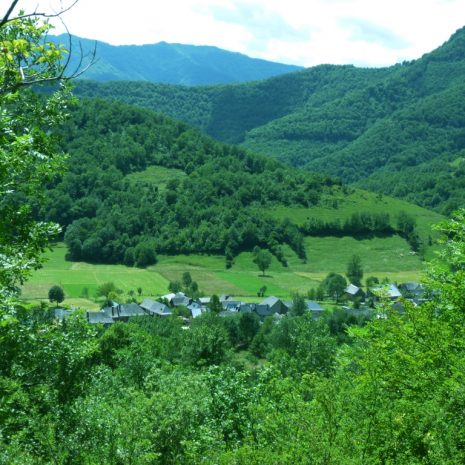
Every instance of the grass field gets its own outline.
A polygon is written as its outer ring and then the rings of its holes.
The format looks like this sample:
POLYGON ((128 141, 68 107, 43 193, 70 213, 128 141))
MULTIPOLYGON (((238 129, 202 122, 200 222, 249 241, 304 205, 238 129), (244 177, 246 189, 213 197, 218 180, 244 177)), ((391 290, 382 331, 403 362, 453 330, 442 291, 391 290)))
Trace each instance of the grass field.
MULTIPOLYGON (((419 236, 426 244, 431 236, 433 240, 437 237, 437 233, 431 229, 431 225, 437 224, 445 218, 437 213, 398 199, 392 198, 387 196, 383 196, 358 189, 348 188, 350 192, 348 195, 341 191, 339 195, 328 198, 326 203, 324 197, 320 205, 310 208, 298 207, 278 207, 271 210, 271 215, 278 219, 288 218, 296 224, 300 225, 310 218, 314 217, 324 221, 333 221, 338 219, 343 221, 356 212, 387 213, 390 215, 390 222, 394 227, 396 224, 398 212, 403 211, 413 216, 416 220, 416 228, 419 236), (337 203, 333 204, 336 198, 337 203)), ((427 250, 426 258, 431 258, 434 247, 427 250)))
POLYGON ((146 170, 129 174, 126 177, 131 183, 135 185, 143 183, 144 184, 152 184, 158 187, 159 191, 164 191, 168 182, 173 179, 182 180, 187 174, 183 171, 178 169, 162 167, 163 166, 149 166, 146 170))
POLYGON ((285 299, 290 299, 294 291, 304 293, 318 285, 330 271, 344 273, 349 259, 354 254, 361 256, 365 277, 372 275, 381 279, 386 278, 393 282, 415 281, 420 279, 423 264, 417 255, 412 255, 406 242, 398 236, 358 240, 349 237, 305 238, 308 261, 303 263, 287 245, 282 248, 288 261, 288 267, 284 267, 274 258, 264 277, 254 264, 251 252, 244 252, 237 256, 231 269, 226 269, 224 257, 197 255, 160 256, 157 264, 147 269, 132 268, 121 265, 95 265, 78 262, 69 262, 65 260, 66 249, 64 244, 57 244, 47 255, 48 261, 42 269, 37 271, 22 289, 22 295, 25 300, 36 300, 47 299, 48 291, 52 285, 59 284, 64 288, 66 296, 65 304, 91 309, 99 308, 99 303, 95 298, 96 288, 103 283, 111 281, 123 291, 122 300, 126 299, 129 291, 143 288, 140 298, 149 297, 157 297, 168 292, 169 281, 181 280, 182 274, 189 270, 193 279, 198 282, 200 290, 207 295, 216 294, 231 294, 244 301, 257 301, 257 291, 263 286, 267 287, 266 295, 273 295, 285 299))
POLYGON ((99 304, 92 300, 84 297, 86 288, 91 299, 95 294, 98 286, 106 282, 114 282, 117 287, 126 293, 132 290, 136 291, 139 286, 143 289, 143 295, 148 296, 167 288, 168 284, 167 280, 154 270, 146 270, 135 268, 131 268, 121 265, 98 265, 76 262, 69 262, 65 260, 66 248, 63 244, 57 244, 51 252, 45 252, 48 260, 44 267, 33 274, 22 290, 22 299, 33 300, 47 299, 49 287, 55 284, 62 286, 67 298, 65 303, 76 306, 92 308, 98 308, 99 304))

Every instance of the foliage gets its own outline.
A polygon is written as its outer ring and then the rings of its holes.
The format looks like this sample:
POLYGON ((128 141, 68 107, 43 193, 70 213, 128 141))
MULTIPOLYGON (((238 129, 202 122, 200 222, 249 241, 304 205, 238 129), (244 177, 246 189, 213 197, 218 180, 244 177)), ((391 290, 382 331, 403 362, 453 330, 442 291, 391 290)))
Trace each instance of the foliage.
POLYGON ((342 297, 347 286, 347 281, 342 275, 332 272, 330 272, 321 283, 321 288, 325 295, 332 297, 338 303, 341 297, 342 297))
MULTIPOLYGON (((443 236, 443 252, 426 277, 428 301, 416 306, 404 300, 404 313, 399 313, 387 303, 375 311, 386 317, 368 320, 336 310, 316 320, 307 312, 300 316, 301 297, 296 298, 296 314, 268 317, 261 323, 255 314, 238 314, 226 319, 212 311, 193 320, 189 328, 177 317, 158 318, 142 317, 106 328, 92 326, 77 312, 58 324, 44 308, 15 307, 15 319, 0 325, 0 463, 11 464, 57 465, 182 464, 303 464, 361 465, 372 464, 453 465, 465 462, 463 416, 465 408, 465 328, 463 324, 463 304, 465 296, 465 211, 460 211, 438 227, 443 236)), ((253 231, 235 225, 229 245, 247 244, 247 250, 268 245, 275 255, 277 236, 298 250, 298 241, 292 239, 296 226, 282 220, 270 234, 249 239, 253 231)), ((118 221, 123 222, 122 210, 113 207, 116 221, 106 223, 101 237, 88 237, 74 248, 95 252, 112 243, 105 238, 117 236, 118 221)), ((337 299, 347 283, 342 275, 331 272, 323 281, 321 289, 337 299)), ((161 205, 175 205, 183 192, 182 180, 167 181, 161 205)), ((13 288, 25 275, 14 270, 11 279, 2 275, 2 286, 13 288)), ((84 200, 75 208, 91 213, 97 202, 84 200)), ((117 287, 108 284, 100 291, 108 297, 117 287)), ((408 234, 412 229, 404 218, 402 229, 408 234)), ((91 232, 94 225, 82 221, 81 226, 91 232)), ((443 50, 455 58, 453 46, 443 50)), ((75 183, 75 197, 84 184, 75 183)), ((167 239, 162 231, 154 243, 167 239)), ((229 186, 221 184, 226 199, 229 186)), ((108 184, 95 182, 99 190, 108 184)), ((11 153, 8 143, 2 153, 11 153)), ((186 275, 184 281, 194 284, 186 275)))
POLYGON ((118 293, 118 290, 114 282, 105 282, 107 283, 102 283, 97 289, 97 296, 103 296, 108 299, 111 293, 118 293))
POLYGON ((219 298, 216 294, 213 294, 211 297, 210 301, 209 306, 210 311, 216 314, 220 313, 223 309, 222 305, 219 298))
POLYGON ((264 277, 266 269, 268 269, 271 263, 272 257, 270 253, 266 250, 261 249, 258 247, 256 247, 253 252, 254 256, 254 263, 256 263, 258 267, 262 272, 264 277))
POLYGON ((367 291, 372 287, 373 287, 378 284, 379 284, 379 278, 375 276, 370 276, 366 278, 366 287, 367 291))
POLYGON ((285 266, 282 244, 288 244, 303 260, 305 256, 302 233, 291 221, 272 219, 263 207, 275 205, 308 205, 318 202, 319 194, 330 191, 338 182, 288 169, 274 161, 247 152, 242 149, 217 143, 186 126, 150 112, 114 102, 88 100, 75 108, 72 120, 62 128, 62 145, 70 154, 67 173, 50 184, 43 216, 58 222, 66 228, 64 239, 68 246, 70 259, 98 263, 124 263, 128 265, 145 266, 156 262, 157 254, 202 253, 224 254, 229 264, 242 250, 252 250, 255 246, 266 247, 285 266))
POLYGON ((57 305, 63 301, 65 297, 64 291, 63 291, 62 287, 58 286, 59 285, 54 285, 49 289, 48 293, 48 297, 50 301, 51 302, 55 302, 58 304, 57 305))
POLYGON ((431 300, 415 307, 405 300, 405 313, 399 313, 387 305, 379 309, 387 318, 369 318, 337 309, 314 320, 310 314, 266 318, 261 324, 254 313, 238 314, 226 319, 211 312, 193 320, 188 329, 178 317, 158 318, 144 317, 96 330, 79 316, 71 317, 60 326, 43 318, 32 318, 33 313, 18 309, 18 324, 0 328, 0 347, 4 356, 0 361, 0 459, 5 463, 33 463, 38 465, 76 463, 199 464, 288 464, 329 463, 334 465, 395 463, 453 465, 465 461, 463 423, 459 413, 465 406, 463 391, 465 340, 462 309, 465 292, 465 211, 439 227, 444 235, 444 254, 432 267, 427 281, 431 300))
POLYGON ((184 288, 188 289, 191 285, 193 281, 192 282, 192 278, 190 272, 186 271, 185 273, 184 271, 182 278, 182 282, 184 286, 184 288))
POLYGON ((58 79, 64 74, 60 62, 65 52, 61 46, 55 46, 44 38, 51 27, 37 16, 11 17, 5 13, 0 26, 0 194, 0 294, 3 305, 7 296, 14 295, 31 271, 38 268, 42 262, 41 255, 48 240, 58 232, 58 225, 36 221, 31 200, 37 203, 44 199, 43 187, 62 169, 64 158, 52 134, 57 125, 65 119, 70 98, 69 89, 65 86, 45 97, 37 95, 31 86, 58 79))
POLYGON ((296 292, 293 296, 292 302, 292 306, 290 310, 291 314, 295 316, 303 316, 306 310, 306 306, 304 296, 296 292))
POLYGON ((348 278, 350 283, 360 287, 362 282, 363 274, 363 270, 360 257, 357 255, 353 255, 347 265, 347 270, 346 274, 348 278))
POLYGON ((204 314, 192 321, 191 330, 187 333, 185 344, 183 347, 183 358, 186 363, 195 366, 202 366, 217 365, 223 362, 227 358, 230 346, 230 342, 226 331, 219 320, 218 316, 214 312, 204 314))

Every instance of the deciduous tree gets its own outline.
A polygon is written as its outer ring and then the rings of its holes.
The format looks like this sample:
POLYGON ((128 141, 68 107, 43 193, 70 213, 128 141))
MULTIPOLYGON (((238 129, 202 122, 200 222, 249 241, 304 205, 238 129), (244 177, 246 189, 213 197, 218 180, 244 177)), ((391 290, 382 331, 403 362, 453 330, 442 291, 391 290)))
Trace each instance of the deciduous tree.
POLYGON ((349 280, 353 284, 360 287, 363 276, 363 270, 360 257, 357 255, 353 255, 349 261, 347 267, 347 271, 346 273, 349 280))
POLYGON ((17 293, 20 286, 31 272, 42 264, 42 253, 48 240, 60 230, 56 224, 39 222, 34 218, 30 199, 40 202, 43 197, 45 184, 63 168, 64 156, 56 145, 53 136, 53 130, 67 117, 67 108, 72 100, 66 76, 66 49, 46 39, 51 27, 46 18, 59 15, 62 11, 52 15, 36 12, 28 13, 21 11, 16 15, 16 9, 19 5, 19 0, 13 0, 1 14, 0 18, 0 196, 2 200, 0 204, 0 297, 2 304, 17 293), (54 91, 39 96, 36 91, 41 85, 54 82, 54 91))
POLYGON ((64 291, 63 291, 62 287, 58 286, 59 285, 54 285, 49 289, 48 296, 50 302, 56 302, 57 305, 63 301, 65 297, 64 291))
POLYGON ((272 259, 272 257, 271 253, 264 249, 261 249, 257 247, 254 252, 254 263, 256 263, 258 267, 262 272, 264 277, 266 271, 269 267, 271 263, 272 259))

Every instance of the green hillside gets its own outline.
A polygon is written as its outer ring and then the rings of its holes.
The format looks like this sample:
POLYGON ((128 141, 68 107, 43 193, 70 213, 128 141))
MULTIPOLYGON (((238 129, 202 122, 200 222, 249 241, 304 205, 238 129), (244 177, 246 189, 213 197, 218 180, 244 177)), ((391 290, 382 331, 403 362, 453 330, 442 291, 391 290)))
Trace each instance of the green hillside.
POLYGON ((226 256, 226 266, 231 267, 239 253, 250 252, 256 246, 269 249, 282 266, 287 266, 286 246, 303 262, 308 258, 304 237, 347 236, 362 239, 400 235, 416 253, 428 254, 430 246, 430 226, 440 218, 431 212, 367 193, 363 194, 344 187, 336 180, 287 167, 269 158, 251 154, 243 149, 218 143, 187 126, 148 111, 115 102, 83 100, 72 112, 71 120, 61 129, 62 147, 69 153, 68 170, 62 178, 57 178, 50 186, 42 216, 62 224, 70 260, 98 263, 122 263, 141 266, 151 265, 157 261, 156 255, 213 254, 226 256), (403 214, 411 225, 406 229, 399 220, 403 214))
POLYGON ((318 203, 321 196, 337 188, 338 182, 327 177, 312 175, 288 168, 271 159, 251 154, 242 149, 218 143, 187 126, 148 111, 118 103, 86 99, 76 107, 69 122, 61 130, 62 147, 70 154, 67 173, 50 185, 43 216, 64 226, 70 259, 103 263, 122 263, 143 266, 156 262, 155 254, 205 253, 225 255, 229 265, 239 252, 258 246, 271 250, 277 259, 285 263, 281 246, 286 243, 304 260, 303 235, 295 224, 271 218, 266 209, 276 205, 310 206, 318 203))
POLYGON ((250 130, 299 111, 310 104, 319 107, 328 102, 336 101, 352 90, 361 90, 369 83, 377 84, 389 74, 389 69, 361 69, 350 66, 321 65, 299 72, 287 74, 263 81, 241 84, 191 87, 149 83, 140 81, 120 81, 104 83, 92 81, 76 81, 75 94, 82 96, 115 99, 159 112, 192 125, 221 141, 231 143, 243 142, 250 130))
POLYGON ((122 99, 127 102, 155 110, 185 121, 221 141, 239 143, 256 152, 272 156, 289 164, 341 177, 344 182, 355 183, 359 186, 399 197, 447 213, 462 204, 464 179, 462 160, 465 147, 464 111, 465 45, 465 29, 460 29, 443 46, 417 60, 382 69, 363 69, 350 66, 319 66, 302 71, 254 83, 193 88, 153 85, 137 82, 124 82, 100 84, 88 82, 79 83, 77 94, 122 99))
MULTIPOLYGON (((375 213, 390 212, 391 223, 395 225, 398 212, 404 211, 416 219, 417 231, 425 245, 421 254, 413 252, 407 241, 398 235, 350 235, 308 236, 303 239, 306 260, 302 260, 288 244, 282 245, 282 251, 287 267, 274 256, 265 276, 258 270, 250 251, 240 251, 229 268, 225 268, 224 256, 213 254, 208 255, 195 253, 170 255, 162 254, 157 256, 157 263, 144 269, 120 264, 100 264, 66 260, 68 250, 65 244, 54 245, 53 250, 46 253, 47 261, 42 269, 38 270, 22 288, 22 298, 28 301, 47 300, 48 290, 57 283, 66 291, 66 304, 97 309, 100 301, 96 299, 97 287, 106 282, 112 282, 124 292, 119 299, 128 299, 141 287, 141 299, 147 297, 158 297, 167 293, 169 282, 180 281, 184 272, 188 271, 204 294, 230 294, 243 301, 257 301, 257 290, 266 285, 267 293, 290 301, 295 292, 306 294, 311 288, 316 288, 330 272, 345 274, 349 260, 355 254, 361 258, 365 277, 373 276, 393 282, 420 281, 424 268, 424 260, 433 258, 437 249, 435 245, 436 235, 430 227, 442 220, 441 215, 403 201, 355 189, 333 189, 331 193, 324 194, 319 204, 310 207, 277 205, 267 211, 268 216, 278 221, 289 220, 300 229, 311 217, 328 222, 348 220, 359 211, 369 211, 375 213)), ((186 178, 186 174, 179 170, 150 165, 145 171, 133 173, 126 176, 133 183, 147 182, 162 188, 172 179, 186 178)))
MULTIPOLYGON (((211 46, 199 46, 161 42, 156 44, 138 45, 124 45, 116 46, 103 42, 72 36, 71 41, 71 47, 73 51, 69 67, 73 69, 79 66, 81 55, 78 50, 82 51, 84 65, 90 59, 95 49, 96 60, 86 72, 86 78, 99 81, 122 80, 139 80, 151 82, 191 85, 243 82, 263 79, 303 69, 302 67, 272 62, 266 60, 251 58, 245 55, 211 46)), ((68 44, 70 39, 66 34, 51 38, 59 43, 68 44)))

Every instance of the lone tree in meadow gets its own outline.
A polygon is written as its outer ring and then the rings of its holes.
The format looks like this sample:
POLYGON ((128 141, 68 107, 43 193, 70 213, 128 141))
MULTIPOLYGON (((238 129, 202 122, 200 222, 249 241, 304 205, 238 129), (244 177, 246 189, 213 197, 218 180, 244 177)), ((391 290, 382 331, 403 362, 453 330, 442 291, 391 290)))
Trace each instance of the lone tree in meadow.
POLYGON ((58 286, 59 285, 54 285, 49 289, 48 296, 50 302, 56 302, 57 307, 59 305, 58 304, 64 301, 65 295, 63 290, 62 287, 58 286))
POLYGON ((350 282, 351 283, 361 288, 362 277, 363 279, 363 270, 360 257, 357 255, 353 255, 350 260, 347 266, 347 270, 346 274, 350 282))
POLYGON ((265 272, 269 267, 271 263, 272 259, 272 257, 271 253, 267 250, 256 247, 254 250, 254 263, 256 263, 258 267, 262 272, 264 277, 265 276, 265 272))
POLYGON ((190 272, 187 271, 183 273, 182 277, 182 281, 184 288, 188 289, 192 283, 193 281, 190 272))

